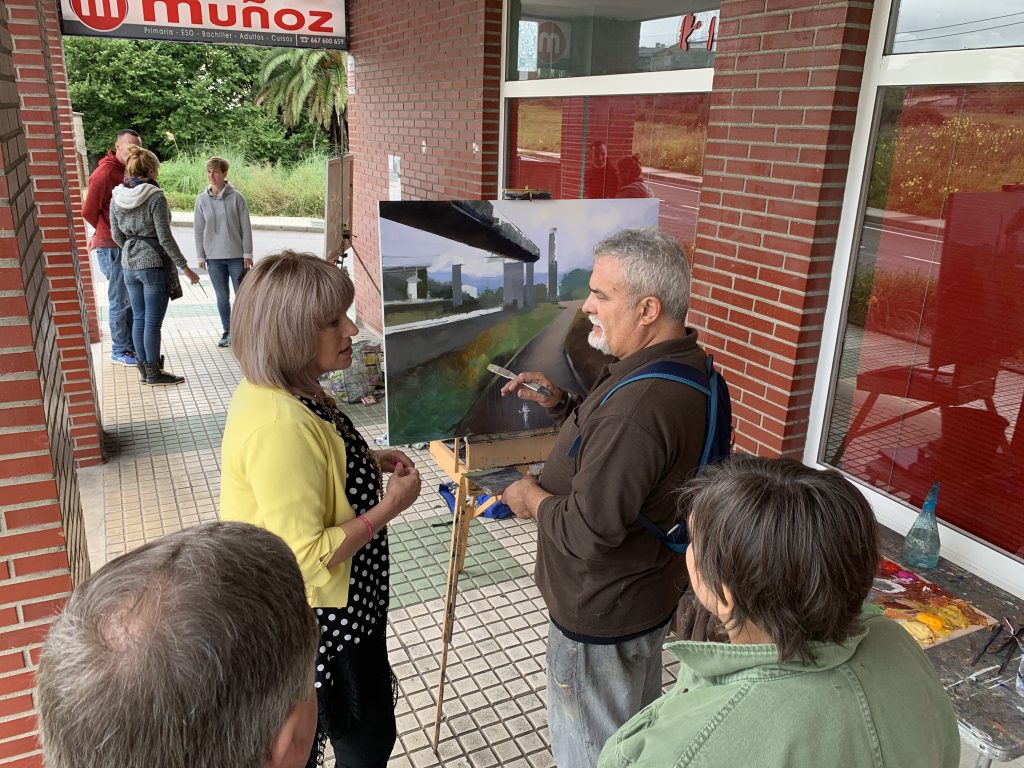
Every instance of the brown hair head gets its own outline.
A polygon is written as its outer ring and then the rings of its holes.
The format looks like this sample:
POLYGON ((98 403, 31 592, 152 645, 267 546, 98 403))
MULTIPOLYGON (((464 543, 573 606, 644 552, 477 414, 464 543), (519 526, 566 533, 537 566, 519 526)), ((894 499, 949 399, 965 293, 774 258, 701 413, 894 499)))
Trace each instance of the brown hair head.
POLYGON ((138 145, 131 145, 126 148, 127 158, 125 165, 127 175, 140 178, 155 178, 161 162, 153 152, 138 145))
POLYGON ((207 172, 214 170, 218 170, 227 175, 229 168, 229 164, 227 160, 223 158, 214 156, 207 161, 205 167, 207 172))
POLYGON ((812 641, 840 643, 863 629, 859 617, 878 565, 878 528, 870 505, 851 483, 835 470, 816 470, 793 460, 737 457, 708 467, 684 488, 680 508, 687 511, 694 564, 706 587, 721 601, 727 586, 732 596, 731 628, 751 622, 769 635, 778 647, 780 662, 796 657, 813 662, 812 641))
POLYGON ((246 379, 253 384, 280 388, 295 393, 316 393, 318 373, 315 366, 320 331, 348 310, 354 299, 354 286, 347 274, 312 254, 284 250, 258 260, 242 282, 232 314, 232 348, 246 379))

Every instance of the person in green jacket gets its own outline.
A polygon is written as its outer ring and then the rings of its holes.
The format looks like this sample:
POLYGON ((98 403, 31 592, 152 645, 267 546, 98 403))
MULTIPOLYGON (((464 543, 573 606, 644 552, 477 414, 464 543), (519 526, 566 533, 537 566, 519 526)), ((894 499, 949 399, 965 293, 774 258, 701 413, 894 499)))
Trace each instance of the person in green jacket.
POLYGON ((708 467, 684 491, 691 542, 685 558, 696 599, 723 622, 731 643, 679 641, 666 646, 682 663, 675 688, 632 718, 604 745, 598 768, 780 767, 807 768, 957 768, 960 750, 957 722, 947 696, 924 652, 903 628, 882 616, 861 614, 879 559, 877 527, 871 508, 854 486, 834 470, 815 470, 794 461, 746 457, 708 467))

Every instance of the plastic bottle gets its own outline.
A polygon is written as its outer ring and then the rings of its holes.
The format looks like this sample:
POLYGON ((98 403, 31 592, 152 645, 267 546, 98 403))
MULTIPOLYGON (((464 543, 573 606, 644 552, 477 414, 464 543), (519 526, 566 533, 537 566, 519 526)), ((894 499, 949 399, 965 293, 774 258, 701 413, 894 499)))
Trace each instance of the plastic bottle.
POLYGON ((905 538, 902 559, 904 565, 913 568, 935 568, 938 562, 940 549, 940 542, 936 514, 937 499, 940 488, 940 482, 935 482, 928 493, 920 513, 905 538))

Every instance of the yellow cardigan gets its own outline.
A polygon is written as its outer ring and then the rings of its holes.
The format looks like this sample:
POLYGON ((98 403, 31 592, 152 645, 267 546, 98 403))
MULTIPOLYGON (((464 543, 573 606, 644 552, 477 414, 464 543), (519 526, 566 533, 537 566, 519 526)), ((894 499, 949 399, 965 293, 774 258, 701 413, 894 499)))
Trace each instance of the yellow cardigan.
POLYGON ((331 424, 319 418, 293 395, 279 389, 257 386, 243 379, 234 393, 228 412, 221 453, 220 519, 254 524, 280 536, 295 554, 305 582, 307 599, 313 607, 343 607, 347 605, 351 558, 329 569, 325 566, 346 536, 339 526, 356 516, 344 493, 347 463, 344 443, 331 424))

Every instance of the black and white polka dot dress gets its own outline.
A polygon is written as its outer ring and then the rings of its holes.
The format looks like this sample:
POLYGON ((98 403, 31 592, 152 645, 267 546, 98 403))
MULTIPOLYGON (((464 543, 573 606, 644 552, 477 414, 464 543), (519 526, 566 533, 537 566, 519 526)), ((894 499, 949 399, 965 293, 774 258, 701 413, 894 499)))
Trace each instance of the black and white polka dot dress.
MULTIPOLYGON (((316 688, 320 689, 331 684, 330 659, 343 648, 363 642, 374 636, 385 633, 389 600, 389 557, 387 527, 378 530, 370 543, 361 547, 352 558, 348 605, 344 607, 316 607, 315 612, 320 626, 321 640, 317 662, 316 688)), ((310 398, 300 397, 300 401, 314 412, 318 417, 334 424, 337 432, 344 441, 347 461, 345 496, 358 517, 363 515, 378 503, 382 480, 370 449, 347 416, 336 408, 327 407, 310 398)))

